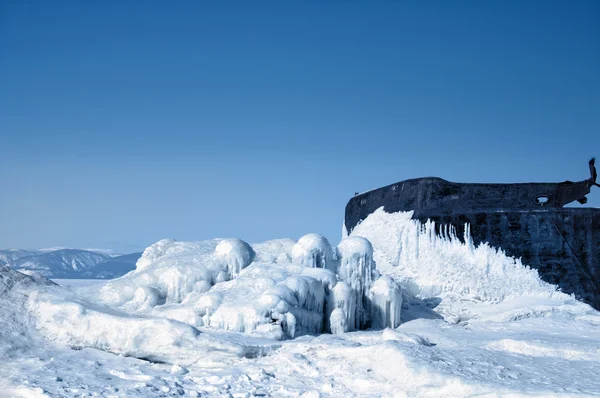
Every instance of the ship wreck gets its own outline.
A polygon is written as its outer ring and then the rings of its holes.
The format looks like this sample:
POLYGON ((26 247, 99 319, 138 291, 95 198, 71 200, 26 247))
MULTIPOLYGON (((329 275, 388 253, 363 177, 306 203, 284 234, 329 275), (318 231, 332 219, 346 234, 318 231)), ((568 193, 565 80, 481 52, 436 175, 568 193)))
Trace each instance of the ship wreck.
POLYGON ((564 207, 576 201, 584 205, 593 185, 598 186, 594 159, 589 162, 590 178, 577 182, 566 181, 559 183, 456 183, 433 177, 410 179, 360 194, 356 194, 348 203, 345 210, 345 226, 348 233, 371 213, 382 206, 386 212, 413 211, 413 218, 424 222, 430 219, 440 227, 451 224, 456 230, 458 236, 463 236, 466 226, 470 225, 470 234, 475 244, 487 242, 492 246, 501 248, 509 255, 521 259, 524 264, 536 269, 543 280, 556 285, 565 293, 574 294, 576 298, 600 310, 600 208, 564 207))

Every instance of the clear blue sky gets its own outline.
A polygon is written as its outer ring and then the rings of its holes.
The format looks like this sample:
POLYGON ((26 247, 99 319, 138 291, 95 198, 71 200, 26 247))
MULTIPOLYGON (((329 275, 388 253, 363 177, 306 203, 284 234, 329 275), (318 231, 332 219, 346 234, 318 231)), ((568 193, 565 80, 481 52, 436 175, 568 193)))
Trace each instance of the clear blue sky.
MULTIPOLYGON (((319 231, 336 244, 341 236, 344 206, 354 193, 408 178, 433 175, 456 181, 506 182, 578 180, 588 178, 587 159, 600 155, 600 1, 344 1, 340 0, 202 1, 8 1, 0 4, 0 247, 101 247, 133 252, 165 236, 187 241, 218 237, 238 237, 253 242, 319 231)), ((589 205, 600 207, 600 188, 591 193, 589 205)))

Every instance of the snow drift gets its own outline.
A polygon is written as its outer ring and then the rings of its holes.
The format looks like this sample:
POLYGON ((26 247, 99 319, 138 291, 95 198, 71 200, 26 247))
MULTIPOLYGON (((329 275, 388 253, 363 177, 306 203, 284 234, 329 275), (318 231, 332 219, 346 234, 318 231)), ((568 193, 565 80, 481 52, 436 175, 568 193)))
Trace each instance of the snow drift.
POLYGON ((27 275, 11 269, 8 266, 0 265, 0 358, 11 358, 16 354, 27 349, 31 343, 31 332, 34 328, 34 320, 27 311, 27 303, 29 294, 37 289, 42 289, 56 284, 45 279, 27 275))
POLYGON ((84 300, 43 277, 33 277, 11 269, 5 266, 0 266, 0 358, 11 358, 34 347, 39 337, 35 332, 40 331, 45 338, 59 344, 76 349, 91 347, 110 352, 154 361, 187 364, 196 362, 208 351, 218 350, 240 356, 244 354, 242 347, 224 343, 210 336, 201 334, 199 330, 187 324, 164 318, 156 318, 129 314, 84 300))

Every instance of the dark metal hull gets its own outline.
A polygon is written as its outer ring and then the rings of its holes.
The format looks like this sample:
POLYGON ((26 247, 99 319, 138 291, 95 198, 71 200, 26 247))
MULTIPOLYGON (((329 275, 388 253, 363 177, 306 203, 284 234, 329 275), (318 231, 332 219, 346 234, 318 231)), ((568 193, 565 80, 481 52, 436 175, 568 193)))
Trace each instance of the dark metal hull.
POLYGON ((580 183, 482 184, 457 184, 437 178, 424 178, 401 182, 356 196, 349 201, 346 207, 345 224, 348 232, 375 210, 383 206, 386 212, 414 211, 413 218, 424 222, 428 219, 435 221, 437 225, 452 225, 456 228, 458 236, 463 236, 465 223, 470 224, 474 243, 488 242, 491 246, 502 248, 508 255, 521 258, 524 264, 537 269, 542 279, 558 286, 566 293, 573 294, 581 300, 600 310, 600 208, 563 208, 565 198, 581 188, 580 183), (543 204, 537 200, 540 196, 548 198, 543 204))

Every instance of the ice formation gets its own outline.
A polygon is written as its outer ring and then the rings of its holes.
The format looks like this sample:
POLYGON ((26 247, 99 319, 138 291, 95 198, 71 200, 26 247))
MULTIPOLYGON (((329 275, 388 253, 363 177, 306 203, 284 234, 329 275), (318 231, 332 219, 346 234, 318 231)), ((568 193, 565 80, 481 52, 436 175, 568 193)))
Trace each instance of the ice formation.
POLYGON ((336 249, 337 258, 339 262, 338 273, 341 280, 348 284, 353 293, 354 305, 354 314, 346 312, 348 318, 348 326, 352 331, 367 326, 370 320, 369 291, 373 280, 377 278, 377 273, 373 259, 373 249, 371 243, 363 237, 355 236, 351 236, 342 240, 336 249))
POLYGON ((215 249, 215 256, 219 261, 223 262, 231 279, 236 277, 241 271, 243 269, 249 265, 254 259, 255 254, 252 248, 245 242, 239 239, 224 239, 218 243, 215 249))
POLYGON ((439 296, 442 301, 439 310, 449 319, 460 319, 469 311, 468 304, 454 299, 456 295, 478 301, 494 303, 528 294, 553 296, 560 293, 540 280, 536 272, 486 245, 474 246, 467 235, 464 243, 449 230, 440 236, 432 223, 421 224, 411 219, 409 213, 388 214, 379 209, 359 225, 334 250, 325 238, 316 234, 305 235, 296 243, 290 240, 275 240, 251 246, 238 239, 218 239, 202 242, 182 242, 163 240, 146 249, 134 272, 107 283, 99 292, 103 302, 125 311, 172 319, 197 327, 203 327, 255 334, 279 339, 309 333, 339 333, 372 327, 381 329, 400 327, 404 295, 421 299, 439 296))
POLYGON ((402 291, 399 285, 389 276, 383 276, 374 282, 370 290, 369 294, 371 309, 371 318, 372 326, 376 328, 395 328, 401 325, 401 315, 403 299, 402 295, 402 291))
POLYGON ((367 238, 374 247, 374 257, 379 271, 392 277, 412 296, 422 299, 438 297, 443 301, 437 309, 449 320, 454 319, 458 321, 471 313, 469 302, 484 302, 493 304, 529 295, 560 300, 570 299, 566 295, 557 291, 556 287, 542 281, 536 271, 523 265, 520 260, 509 257, 500 249, 493 248, 485 243, 475 247, 467 231, 463 240, 459 239, 451 228, 444 228, 440 235, 434 222, 421 223, 417 220, 412 220, 412 212, 386 213, 381 207, 355 227, 350 236, 361 236, 367 238))
POLYGON ((357 307, 357 300, 355 290, 354 292, 346 282, 338 282, 331 292, 328 301, 328 313, 331 314, 329 326, 332 333, 340 333, 342 331, 356 330, 359 326, 357 307), (339 317, 343 315, 345 320, 341 324, 339 317), (336 332, 333 331, 335 326, 336 332))
POLYGON ((323 326, 326 291, 330 283, 335 283, 335 276, 325 269, 313 270, 306 274, 307 268, 291 264, 281 265, 262 263, 253 263, 241 272, 239 276, 231 281, 217 284, 208 292, 198 295, 191 295, 183 304, 193 307, 201 317, 204 325, 220 329, 242 332, 253 332, 277 338, 293 337, 299 333, 320 333, 323 326), (322 274, 317 277, 314 272, 322 274))
MULTIPOLYGON (((325 303, 327 296, 337 282, 336 275, 327 269, 307 267, 292 264, 293 240, 274 240, 251 246, 237 238, 202 242, 179 242, 172 240, 162 240, 148 248, 138 262, 137 270, 121 278, 108 282, 100 291, 100 296, 105 303, 125 310, 173 319, 197 327, 208 327, 240 332, 256 333, 276 338, 293 337, 300 333, 321 333, 328 320, 325 303)), ((321 251, 329 245, 325 239, 317 245, 321 252, 312 251, 321 265, 326 265, 325 261, 333 261, 333 249, 321 251)))
POLYGON ((328 240, 322 235, 313 233, 302 236, 294 246, 292 250, 292 259, 294 263, 307 267, 318 268, 325 268, 330 270, 335 273, 336 271, 336 264, 333 258, 333 250, 328 240))
MULTIPOLYGON (((230 262, 233 268, 244 263, 243 259, 249 255, 247 247, 239 243, 235 248, 240 251, 235 254, 234 245, 223 244, 220 254, 216 254, 216 248, 222 240, 218 239, 199 242, 180 242, 170 239, 165 239, 155 243, 146 249, 136 265, 136 270, 119 278, 110 281, 101 289, 100 296, 103 302, 109 305, 119 307, 127 304, 129 310, 133 310, 136 300, 134 300, 138 288, 150 287, 156 290, 158 296, 164 298, 163 302, 167 304, 174 303, 180 303, 190 292, 204 291, 218 281, 227 280, 231 277, 227 268, 230 262)), ((148 310, 145 306, 140 306, 139 311, 148 310)))
POLYGON ((293 337, 305 333, 320 333, 334 329, 336 333, 368 327, 370 323, 369 290, 373 280, 377 278, 372 246, 366 238, 350 237, 343 240, 334 252, 327 240, 319 234, 308 234, 295 243, 290 240, 274 240, 251 246, 238 239, 219 239, 202 242, 179 242, 169 239, 161 240, 145 250, 134 272, 107 283, 99 290, 103 303, 128 311, 172 319, 198 327, 205 327, 258 334, 275 338, 293 337))

